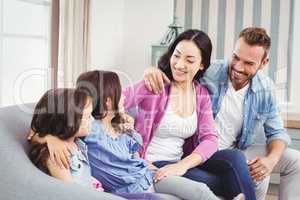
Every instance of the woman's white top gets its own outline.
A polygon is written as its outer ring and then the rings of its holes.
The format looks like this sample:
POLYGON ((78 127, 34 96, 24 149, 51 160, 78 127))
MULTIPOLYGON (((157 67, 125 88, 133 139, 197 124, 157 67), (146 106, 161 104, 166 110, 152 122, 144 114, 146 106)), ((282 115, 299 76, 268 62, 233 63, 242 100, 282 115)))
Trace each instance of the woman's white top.
POLYGON ((177 114, 173 111, 172 112, 170 102, 167 107, 166 111, 159 125, 154 133, 154 135, 147 149, 146 154, 146 159, 151 162, 160 161, 176 161, 181 160, 183 153, 183 148, 184 140, 192 135, 196 132, 197 128, 197 113, 195 108, 191 116, 186 117, 182 117, 177 114))

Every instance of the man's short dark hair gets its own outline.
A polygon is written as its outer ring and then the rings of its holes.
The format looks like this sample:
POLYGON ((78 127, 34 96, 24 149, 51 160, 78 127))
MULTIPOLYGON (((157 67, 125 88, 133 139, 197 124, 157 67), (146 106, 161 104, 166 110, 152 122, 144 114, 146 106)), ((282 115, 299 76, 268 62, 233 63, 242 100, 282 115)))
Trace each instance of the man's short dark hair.
POLYGON ((243 29, 239 35, 239 38, 243 38, 246 43, 252 46, 260 46, 264 48, 265 52, 263 58, 263 59, 266 58, 271 46, 271 39, 264 28, 256 27, 249 27, 244 29, 243 29))

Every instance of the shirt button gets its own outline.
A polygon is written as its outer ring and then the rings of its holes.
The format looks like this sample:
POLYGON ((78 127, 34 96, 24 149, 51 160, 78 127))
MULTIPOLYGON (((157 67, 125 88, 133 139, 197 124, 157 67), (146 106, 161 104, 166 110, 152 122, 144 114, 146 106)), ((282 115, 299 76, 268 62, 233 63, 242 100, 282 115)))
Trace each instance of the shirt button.
POLYGON ((81 167, 81 165, 79 163, 78 166, 79 170, 81 167))

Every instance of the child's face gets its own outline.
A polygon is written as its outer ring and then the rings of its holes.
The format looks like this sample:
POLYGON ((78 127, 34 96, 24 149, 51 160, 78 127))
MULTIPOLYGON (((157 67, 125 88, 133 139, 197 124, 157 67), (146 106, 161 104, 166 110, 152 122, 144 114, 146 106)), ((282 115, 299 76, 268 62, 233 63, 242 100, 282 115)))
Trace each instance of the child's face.
POLYGON ((92 103, 92 99, 88 97, 87 102, 84 108, 81 123, 79 129, 76 135, 77 137, 81 137, 86 136, 89 134, 90 130, 91 119, 91 115, 93 108, 92 103))

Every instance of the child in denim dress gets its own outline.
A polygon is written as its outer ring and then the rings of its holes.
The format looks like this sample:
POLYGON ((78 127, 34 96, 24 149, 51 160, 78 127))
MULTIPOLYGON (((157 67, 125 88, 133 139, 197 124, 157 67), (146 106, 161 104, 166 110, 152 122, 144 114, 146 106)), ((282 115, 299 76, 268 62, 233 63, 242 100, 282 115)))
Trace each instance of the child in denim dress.
POLYGON ((142 145, 142 137, 136 132, 125 132, 115 137, 109 132, 107 130, 101 120, 94 120, 92 123, 92 129, 90 135, 84 139, 87 144, 89 149, 89 157, 93 175, 102 181, 105 190, 114 193, 136 193, 150 190, 153 183, 153 177, 156 171, 151 171, 148 167, 148 163, 137 155, 135 155, 140 149, 142 145))
POLYGON ((72 153, 70 170, 61 168, 51 162, 49 158, 49 152, 47 146, 44 144, 32 143, 29 155, 30 158, 38 168, 50 175, 68 182, 75 182, 84 185, 92 186, 94 184, 100 186, 100 183, 95 183, 91 175, 87 154, 87 147, 79 137, 86 136, 89 132, 90 120, 92 109, 91 98, 81 91, 73 89, 53 89, 46 92, 39 101, 36 106, 34 112, 30 128, 42 138, 51 135, 59 137, 75 149, 72 153))
POLYGON ((91 176, 91 171, 87 154, 87 145, 79 138, 78 137, 75 141, 76 145, 77 145, 78 149, 74 149, 71 153, 70 172, 73 179, 76 183, 89 187, 91 187, 99 190, 103 190, 102 188, 102 184, 96 179, 91 176))

